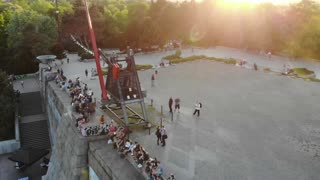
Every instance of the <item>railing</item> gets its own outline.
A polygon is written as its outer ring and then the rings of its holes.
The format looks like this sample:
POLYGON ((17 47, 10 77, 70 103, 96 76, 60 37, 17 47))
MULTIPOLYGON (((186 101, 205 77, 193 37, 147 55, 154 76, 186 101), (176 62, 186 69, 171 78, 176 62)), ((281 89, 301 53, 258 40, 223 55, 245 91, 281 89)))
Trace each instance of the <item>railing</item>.
POLYGON ((14 76, 16 80, 20 80, 29 78, 33 78, 37 76, 38 73, 30 73, 32 74, 28 74, 16 75, 14 76))

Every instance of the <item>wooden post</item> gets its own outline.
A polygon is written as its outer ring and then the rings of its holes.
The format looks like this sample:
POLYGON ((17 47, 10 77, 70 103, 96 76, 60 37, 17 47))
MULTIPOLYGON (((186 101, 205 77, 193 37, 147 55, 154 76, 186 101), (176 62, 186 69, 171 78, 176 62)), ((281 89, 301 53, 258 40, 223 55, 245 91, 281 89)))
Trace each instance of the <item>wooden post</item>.
POLYGON ((163 119, 162 121, 163 115, 163 106, 161 104, 161 112, 160 123, 160 127, 162 127, 162 123, 163 119))

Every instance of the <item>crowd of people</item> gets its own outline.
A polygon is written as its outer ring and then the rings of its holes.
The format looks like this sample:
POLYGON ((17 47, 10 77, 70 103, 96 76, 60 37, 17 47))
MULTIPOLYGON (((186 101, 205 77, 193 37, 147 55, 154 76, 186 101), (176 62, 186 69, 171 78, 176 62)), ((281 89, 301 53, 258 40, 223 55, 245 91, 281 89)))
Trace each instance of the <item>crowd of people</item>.
MULTIPOLYGON (((142 145, 135 141, 136 142, 134 142, 127 138, 127 134, 131 132, 127 129, 122 127, 118 128, 112 124, 110 124, 110 130, 107 136, 108 142, 108 144, 112 144, 114 149, 120 154, 120 157, 126 159, 132 163, 139 169, 141 170, 145 177, 146 177, 151 180, 163 180, 164 171, 163 166, 157 158, 153 157, 152 158, 142 145)), ((175 176, 171 173, 170 178, 172 178, 175 176)))
MULTIPOLYGON (((69 79, 68 81, 65 75, 64 77, 63 70, 58 68, 55 80, 55 82, 59 85, 62 90, 68 92, 69 95, 71 99, 71 104, 73 111, 79 114, 79 116, 76 120, 76 126, 78 127, 82 127, 78 125, 82 124, 87 123, 89 119, 91 113, 95 112, 95 108, 96 104, 93 100, 93 96, 94 94, 92 90, 88 88, 87 84, 81 82, 79 77, 78 76, 75 80, 69 79)), ((84 133, 87 134, 89 133, 84 133)))

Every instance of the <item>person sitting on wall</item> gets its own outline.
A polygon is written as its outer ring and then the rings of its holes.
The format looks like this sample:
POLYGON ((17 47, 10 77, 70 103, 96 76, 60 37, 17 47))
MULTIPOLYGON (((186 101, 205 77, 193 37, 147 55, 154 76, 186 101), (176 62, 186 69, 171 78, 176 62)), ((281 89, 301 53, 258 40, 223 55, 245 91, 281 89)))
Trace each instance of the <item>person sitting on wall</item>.
POLYGON ((101 117, 99 119, 99 123, 101 124, 106 122, 106 120, 104 116, 105 115, 101 115, 101 117))
POLYGON ((131 152, 131 155, 133 155, 133 150, 136 146, 138 144, 136 141, 135 143, 131 143, 130 145, 124 153, 126 155, 131 152))

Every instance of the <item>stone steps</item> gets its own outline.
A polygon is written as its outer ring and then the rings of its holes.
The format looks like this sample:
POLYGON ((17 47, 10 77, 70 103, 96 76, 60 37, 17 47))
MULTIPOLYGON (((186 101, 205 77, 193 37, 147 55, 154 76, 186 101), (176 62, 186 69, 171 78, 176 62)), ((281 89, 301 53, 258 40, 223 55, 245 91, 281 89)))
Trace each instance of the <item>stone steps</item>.
POLYGON ((51 147, 49 138, 49 134, 48 129, 47 120, 42 120, 33 122, 25 123, 21 123, 20 126, 21 143, 21 147, 24 148, 30 147, 42 149, 50 149, 51 147))

